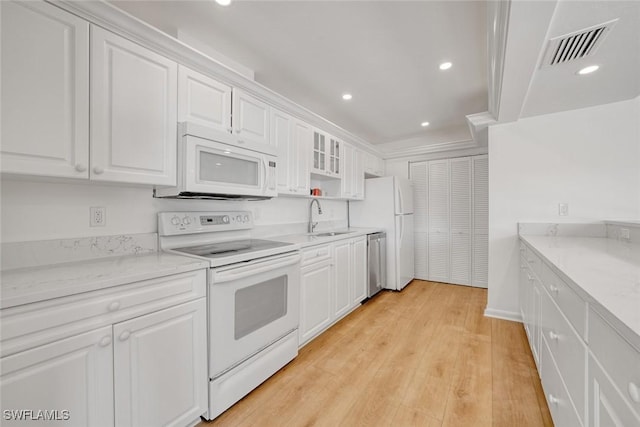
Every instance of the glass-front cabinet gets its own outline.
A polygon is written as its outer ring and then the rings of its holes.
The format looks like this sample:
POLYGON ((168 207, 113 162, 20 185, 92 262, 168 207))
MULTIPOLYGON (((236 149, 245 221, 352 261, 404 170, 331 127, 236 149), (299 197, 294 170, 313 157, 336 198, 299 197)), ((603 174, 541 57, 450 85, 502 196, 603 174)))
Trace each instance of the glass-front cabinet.
POLYGON ((340 155, 341 151, 341 142, 337 139, 317 129, 314 130, 313 147, 312 173, 336 177, 340 177, 341 173, 340 155))

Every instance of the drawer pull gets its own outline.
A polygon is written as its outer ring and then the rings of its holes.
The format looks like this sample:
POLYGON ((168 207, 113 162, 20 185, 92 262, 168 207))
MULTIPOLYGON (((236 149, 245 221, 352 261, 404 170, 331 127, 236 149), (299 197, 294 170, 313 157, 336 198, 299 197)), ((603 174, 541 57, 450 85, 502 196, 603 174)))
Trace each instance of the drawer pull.
POLYGON ((532 282, 534 281, 534 277, 533 277, 529 274, 527 274, 528 279, 531 283, 532 282))
POLYGON ((111 303, 110 303, 108 307, 108 311, 112 312, 118 310, 120 307, 120 303, 119 301, 115 301, 111 303))
POLYGON ((553 340, 557 341, 559 338, 561 336, 553 331, 549 331, 549 335, 548 333, 550 339, 553 340))
POLYGON ((129 330, 126 330, 120 334, 119 339, 121 341, 125 341, 129 338, 131 334, 129 330))
POLYGON ((551 292, 558 293, 559 289, 559 288, 553 285, 550 285, 549 288, 551 292))
POLYGON ((633 382, 629 382, 628 387, 628 393, 632 400, 637 403, 640 403, 640 387, 639 387, 633 382))
POLYGON ((557 405, 560 401, 559 399, 552 394, 550 393, 548 396, 549 403, 555 405, 557 405))
POLYGON ((105 336, 100 340, 99 344, 101 347, 105 347, 111 344, 111 336, 105 336))

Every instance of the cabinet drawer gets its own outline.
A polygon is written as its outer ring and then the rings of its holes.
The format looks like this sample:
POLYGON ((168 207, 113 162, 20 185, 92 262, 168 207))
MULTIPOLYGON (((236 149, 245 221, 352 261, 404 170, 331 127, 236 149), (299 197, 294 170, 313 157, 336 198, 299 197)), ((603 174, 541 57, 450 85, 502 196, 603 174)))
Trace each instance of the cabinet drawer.
POLYGON ((640 425, 640 417, 631 410, 631 403, 628 399, 621 394, 619 389, 613 384, 600 365, 591 355, 589 358, 589 389, 590 427, 629 426, 636 426, 640 425))
POLYGON ((582 338, 586 338, 586 302, 581 298, 556 274, 552 271, 550 267, 544 264, 542 268, 542 282, 549 293, 551 297, 582 338))
POLYGON ((130 284, 15 307, 2 310, 0 316, 2 323, 2 356, 6 355, 104 325, 107 325, 198 298, 206 295, 206 270, 199 270, 190 272, 137 282, 130 284))
POLYGON ((640 354, 611 327, 601 316, 591 309, 589 313, 589 345, 593 354, 611 379, 613 383, 620 391, 638 416, 640 416, 640 354))
POLYGON ((329 244, 325 244, 303 249, 301 252, 302 259, 301 264, 303 266, 309 265, 318 262, 326 260, 331 258, 331 252, 329 244))
POLYGON ((587 349, 583 342, 564 317, 546 292, 542 290, 541 305, 541 333, 551 355, 561 375, 567 390, 582 421, 585 419, 586 388, 585 384, 587 349))
POLYGON ((557 368, 554 363, 549 348, 543 340, 541 352, 541 378, 546 400, 553 419, 554 425, 559 426, 574 426, 578 427, 584 425, 572 404, 557 368))

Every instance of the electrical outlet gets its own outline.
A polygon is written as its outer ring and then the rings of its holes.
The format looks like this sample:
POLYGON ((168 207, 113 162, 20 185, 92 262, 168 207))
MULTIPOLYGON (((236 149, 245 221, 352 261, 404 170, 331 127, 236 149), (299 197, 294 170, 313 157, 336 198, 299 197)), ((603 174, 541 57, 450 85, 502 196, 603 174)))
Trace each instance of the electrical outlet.
POLYGON ((626 228, 621 228, 620 231, 620 238, 626 240, 630 240, 630 230, 626 228))
POLYGON ((566 203, 560 203, 558 206, 558 210, 559 216, 567 216, 568 214, 568 204, 566 203))
POLYGON ((101 227, 106 225, 106 207, 90 207, 90 227, 101 227))

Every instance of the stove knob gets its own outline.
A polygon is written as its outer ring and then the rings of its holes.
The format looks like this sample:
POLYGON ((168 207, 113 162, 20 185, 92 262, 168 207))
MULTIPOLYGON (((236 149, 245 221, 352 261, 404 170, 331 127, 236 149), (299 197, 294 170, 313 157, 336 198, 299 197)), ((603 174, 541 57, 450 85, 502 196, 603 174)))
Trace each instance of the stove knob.
POLYGON ((180 222, 180 218, 177 216, 175 216, 171 218, 171 224, 175 226, 177 226, 180 222))
POLYGON ((228 224, 230 221, 229 216, 225 215, 222 219, 222 222, 226 224, 228 224))
POLYGON ((250 216, 246 215, 244 217, 244 222, 248 222, 249 221, 249 217, 250 216))
POLYGON ((192 222, 190 217, 188 216, 184 216, 182 220, 185 225, 188 225, 192 223, 190 222, 192 222))
POLYGON ((242 222, 242 217, 241 215, 237 215, 236 220, 238 222, 242 222))

